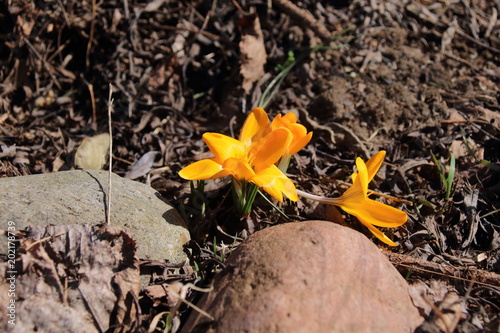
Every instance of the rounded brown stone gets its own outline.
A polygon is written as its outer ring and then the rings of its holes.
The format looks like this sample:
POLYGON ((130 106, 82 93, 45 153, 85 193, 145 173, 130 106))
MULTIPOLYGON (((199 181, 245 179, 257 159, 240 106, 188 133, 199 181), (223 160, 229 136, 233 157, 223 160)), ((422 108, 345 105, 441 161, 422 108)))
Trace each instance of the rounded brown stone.
POLYGON ((310 221, 289 223, 265 229, 254 234, 236 249, 225 263, 227 267, 216 276, 213 291, 204 295, 197 305, 217 319, 209 324, 210 319, 194 311, 183 328, 183 332, 207 331, 224 332, 412 332, 423 320, 410 300, 407 283, 377 247, 363 235, 353 230, 326 221, 310 221))

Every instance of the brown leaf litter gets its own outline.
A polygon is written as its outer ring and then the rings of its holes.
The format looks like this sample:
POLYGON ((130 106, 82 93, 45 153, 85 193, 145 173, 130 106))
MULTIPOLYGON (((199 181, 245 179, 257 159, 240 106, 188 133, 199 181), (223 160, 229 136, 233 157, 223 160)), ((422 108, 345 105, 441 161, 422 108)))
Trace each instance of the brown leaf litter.
MULTIPOLYGON (((140 324, 138 303, 139 287, 139 266, 137 258, 135 241, 125 232, 119 228, 107 226, 70 225, 63 226, 34 227, 27 230, 16 251, 19 253, 15 263, 15 328, 24 332, 49 331, 60 331, 63 326, 68 332, 102 332, 110 330, 116 332, 131 331, 140 324)), ((3 304, 8 304, 10 300, 8 296, 9 282, 6 278, 12 270, 5 261, 0 264, 0 298, 3 304)), ((0 324, 6 332, 9 326, 6 316, 2 316, 0 324)))

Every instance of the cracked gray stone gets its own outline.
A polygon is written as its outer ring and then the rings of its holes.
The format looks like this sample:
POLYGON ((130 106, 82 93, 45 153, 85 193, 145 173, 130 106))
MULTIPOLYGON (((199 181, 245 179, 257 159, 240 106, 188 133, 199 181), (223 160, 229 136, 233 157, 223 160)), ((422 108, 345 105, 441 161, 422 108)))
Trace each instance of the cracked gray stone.
MULTIPOLYGON (((108 172, 100 170, 76 170, 0 179, 0 229, 6 230, 10 220, 18 232, 28 226, 82 224, 98 224, 106 222, 107 208, 108 172)), ((111 193, 111 225, 122 227, 130 233, 137 242, 139 258, 158 260, 167 260, 172 263, 183 263, 187 258, 182 245, 191 239, 186 224, 178 212, 154 189, 144 184, 125 179, 113 173, 111 193)), ((7 240, 6 235, 0 237, 0 254, 6 254, 7 240)))

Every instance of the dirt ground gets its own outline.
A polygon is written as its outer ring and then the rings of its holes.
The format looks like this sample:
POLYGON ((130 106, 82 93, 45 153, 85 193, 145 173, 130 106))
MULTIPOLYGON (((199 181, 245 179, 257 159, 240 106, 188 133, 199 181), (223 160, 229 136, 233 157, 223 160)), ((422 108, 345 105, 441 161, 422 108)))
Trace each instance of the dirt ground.
MULTIPOLYGON (((314 135, 310 144, 294 157, 288 172, 298 188, 326 196, 339 196, 345 188, 357 156, 366 159, 379 149, 387 150, 387 160, 374 183, 378 191, 407 201, 399 206, 409 214, 409 220, 403 227, 386 233, 402 245, 388 250, 390 258, 410 282, 440 280, 457 293, 464 307, 459 322, 448 328, 460 332, 498 331, 500 327, 500 236, 500 39, 499 2, 492 0, 351 0, 326 1, 306 0, 296 4, 284 0, 262 1, 77 1, 73 0, 35 1, 8 0, 0 3, 0 175, 4 177, 69 170, 73 165, 74 153, 84 138, 108 131, 108 94, 112 86, 113 171, 124 176, 142 156, 155 157, 154 163, 136 180, 149 183, 173 203, 191 208, 186 214, 194 234, 190 247, 198 272, 189 267, 177 268, 158 264, 156 271, 162 272, 152 284, 167 284, 178 281, 208 285, 236 232, 241 237, 271 225, 288 221, 261 198, 251 216, 243 221, 229 221, 220 218, 226 206, 227 181, 207 182, 204 215, 189 197, 189 184, 176 174, 183 167, 210 154, 200 136, 207 131, 236 136, 247 112, 257 105, 280 74, 289 71, 265 107, 270 116, 293 111, 314 135), (446 177, 453 173, 449 196, 439 173, 446 177)), ((339 221, 339 211, 305 201, 280 206, 291 220, 322 219, 339 221)), ((142 290, 140 329, 147 329, 157 314, 173 309, 167 295, 153 296, 142 290)), ((189 309, 184 304, 175 317, 173 331, 184 321, 189 309)), ((343 215, 346 224, 367 233, 354 219, 343 215)), ((160 330, 165 328, 165 320, 155 323, 160 330)), ((187 296, 196 300, 196 291, 187 296)))

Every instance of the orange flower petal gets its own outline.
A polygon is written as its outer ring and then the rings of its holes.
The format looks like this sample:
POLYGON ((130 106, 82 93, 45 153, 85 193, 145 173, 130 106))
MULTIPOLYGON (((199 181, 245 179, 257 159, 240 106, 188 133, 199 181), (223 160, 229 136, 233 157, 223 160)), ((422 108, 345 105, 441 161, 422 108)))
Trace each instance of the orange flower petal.
POLYGON ((374 226, 395 228, 404 224, 408 220, 408 215, 404 212, 396 208, 368 198, 368 184, 379 170, 385 156, 385 151, 380 151, 369 159, 366 163, 360 158, 355 159, 358 172, 352 174, 353 184, 340 198, 329 198, 319 197, 314 195, 301 193, 302 196, 310 199, 335 205, 341 208, 346 212, 357 217, 360 222, 364 225, 379 239, 385 243, 392 246, 398 246, 379 230, 374 226))
POLYGON ((287 128, 278 128, 267 135, 253 145, 249 153, 251 161, 250 162, 254 167, 256 171, 263 169, 277 162, 285 153, 288 148, 293 137, 292 133, 287 128))
POLYGON ((251 180, 255 175, 255 173, 251 167, 247 164, 236 158, 230 158, 223 162, 223 169, 230 173, 234 177, 240 180, 251 180))
POLYGON ((305 147, 310 140, 312 136, 312 132, 308 134, 306 129, 303 125, 295 123, 297 122, 296 114, 292 113, 288 113, 283 116, 279 114, 273 119, 271 126, 271 130, 275 130, 279 128, 286 128, 290 130, 293 135, 293 139, 289 147, 289 155, 293 155, 305 147))
POLYGON ((368 182, 370 182, 378 171, 385 157, 386 153, 384 150, 378 152, 369 159, 366 163, 366 165, 368 173, 368 182))
POLYGON ((366 165, 362 159, 358 157, 356 160, 356 165, 359 173, 354 173, 350 176, 353 180, 353 183, 349 189, 345 191, 343 195, 339 199, 346 201, 350 201, 355 202, 362 201, 367 198, 368 182, 369 184, 368 177, 368 173, 366 165))
MULTIPOLYGON (((308 144, 312 137, 313 132, 309 132, 308 134, 301 136, 295 134, 292 129, 292 133, 294 134, 294 138, 289 148, 289 155, 292 155, 296 153, 302 149, 308 144)), ((306 131, 305 127, 301 126, 303 125, 295 124, 300 126, 306 131)))
MULTIPOLYGON (((371 181, 380 168, 381 165, 385 157, 386 153, 385 151, 379 151, 374 155, 366 162, 366 166, 368 171, 368 183, 371 182, 371 181)), ((357 176, 357 173, 353 173, 351 176, 354 184, 354 182, 357 176)))
POLYGON ((365 198, 367 197, 368 185, 371 179, 369 179, 368 171, 367 167, 365 163, 362 159, 358 157, 356 160, 356 164, 358 171, 358 176, 356 180, 353 185, 354 186, 360 186, 361 191, 362 191, 365 198))
POLYGON ((240 159, 243 159, 246 153, 246 149, 244 144, 237 140, 228 136, 217 133, 205 133, 202 137, 205 142, 215 157, 215 161, 221 164, 227 159, 232 157, 240 159))
POLYGON ((239 141, 243 142, 245 145, 250 146, 252 141, 259 138, 254 138, 260 131, 264 131, 269 125, 269 119, 265 111, 261 108, 256 107, 258 108, 254 108, 248 116, 240 132, 239 141))
POLYGON ((262 170, 256 174, 252 180, 254 183, 260 187, 269 194, 281 202, 283 201, 283 194, 293 201, 297 201, 298 199, 296 189, 292 181, 284 174, 274 165, 271 166, 262 170))
POLYGON ((187 180, 196 180, 213 179, 225 177, 229 174, 227 171, 223 170, 222 166, 213 159, 205 159, 193 163, 187 166, 178 172, 179 176, 187 180))
POLYGON ((296 202, 297 200, 298 202, 298 196, 296 190, 296 188, 292 181, 285 175, 283 176, 285 177, 280 177, 276 179, 281 183, 282 189, 283 194, 292 201, 296 202))
POLYGON ((288 113, 283 116, 284 115, 279 114, 274 118, 271 124, 271 129, 274 130, 281 127, 289 128, 291 125, 297 122, 297 119, 294 113, 288 113))
MULTIPOLYGON (((283 127, 284 125, 281 119, 282 119, 282 115, 281 114, 277 114, 273 119, 270 126, 272 131, 275 130, 280 127, 283 127)), ((285 126, 286 128, 286 125, 285 126)))
POLYGON ((373 226, 371 225, 365 225, 370 231, 373 235, 386 244, 392 246, 397 246, 399 245, 395 243, 382 232, 373 226))
POLYGON ((295 114, 292 112, 290 112, 288 113, 283 116, 283 120, 284 120, 290 123, 295 123, 297 122, 297 118, 295 114))
POLYGON ((359 202, 354 202, 347 200, 343 200, 335 204, 342 208, 346 212, 357 217, 365 226, 373 225, 381 227, 388 227, 393 228, 401 226, 406 222, 408 217, 406 213, 398 209, 380 202, 371 199, 367 199, 359 202))

